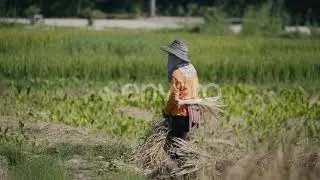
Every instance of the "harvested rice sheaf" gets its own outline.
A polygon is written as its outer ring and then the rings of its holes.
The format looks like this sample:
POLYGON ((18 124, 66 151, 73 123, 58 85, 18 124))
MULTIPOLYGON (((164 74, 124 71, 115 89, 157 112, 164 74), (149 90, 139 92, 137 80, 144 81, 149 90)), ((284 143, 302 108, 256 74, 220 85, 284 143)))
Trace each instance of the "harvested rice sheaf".
POLYGON ((210 139, 210 134, 218 125, 222 106, 218 102, 218 98, 208 98, 204 99, 191 101, 181 101, 180 104, 199 104, 201 111, 201 121, 200 128, 193 130, 194 135, 191 135, 188 141, 178 138, 172 138, 169 144, 168 137, 169 128, 167 119, 163 119, 154 123, 151 127, 150 131, 147 133, 143 143, 139 147, 136 151, 134 158, 135 164, 146 171, 152 172, 153 178, 185 177, 190 176, 196 176, 197 171, 211 165, 214 165, 216 158, 214 158, 204 151, 205 147, 202 146, 206 143, 199 143, 198 139, 202 139, 202 141, 208 138, 210 139), (175 161, 176 165, 171 167, 167 167, 171 160, 169 154, 174 153, 178 155, 179 158, 175 161), (206 127, 204 131, 200 132, 204 127, 206 127))
POLYGON ((167 123, 166 119, 162 119, 162 120, 155 122, 151 127, 150 131, 147 133, 144 141, 135 153, 134 160, 137 165, 144 168, 145 169, 153 169, 162 164, 164 160, 167 156, 167 154, 164 149, 165 146, 167 141, 166 139, 169 131, 168 123, 167 123))

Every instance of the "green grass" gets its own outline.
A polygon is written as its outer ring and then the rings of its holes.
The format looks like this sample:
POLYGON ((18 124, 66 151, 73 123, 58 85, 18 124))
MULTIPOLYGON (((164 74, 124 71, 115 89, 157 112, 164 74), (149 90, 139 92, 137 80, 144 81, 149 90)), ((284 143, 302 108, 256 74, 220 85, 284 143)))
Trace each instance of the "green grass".
POLYGON ((5 157, 8 167, 8 178, 14 180, 32 180, 36 179, 41 180, 63 180, 67 179, 66 171, 59 162, 58 159, 45 155, 31 155, 25 152, 21 147, 14 145, 5 143, 1 143, 0 148, 0 156, 5 157))
POLYGON ((22 163, 17 165, 10 173, 9 171, 9 178, 15 180, 35 180, 33 179, 42 180, 63 180, 68 179, 66 174, 66 170, 57 162, 57 160, 50 157, 44 156, 39 156, 37 157, 33 157, 22 163))
MULTIPOLYGON (((102 168, 97 163, 105 162, 113 162, 113 160, 120 160, 124 162, 128 162, 130 158, 129 156, 132 152, 131 147, 118 139, 113 141, 108 142, 101 144, 88 144, 84 142, 78 145, 66 143, 55 144, 54 146, 49 146, 40 143, 36 146, 32 145, 31 140, 28 138, 23 141, 23 146, 17 144, 13 141, 1 142, 0 147, 0 165, 1 171, 5 170, 7 177, 13 180, 32 180, 36 179, 43 180, 63 180, 72 179, 71 176, 74 176, 76 172, 67 165, 69 159, 79 155, 81 158, 86 160, 82 167, 87 167, 91 174, 98 179, 113 179, 117 177, 116 179, 127 179, 125 178, 141 179, 142 177, 128 171, 120 170, 111 166, 102 168), (101 159, 97 160, 97 157, 104 157, 101 159), (95 164, 93 166, 87 164, 95 164)), ((14 130, 10 128, 10 131, 14 130)), ((7 135, 8 137, 12 135, 7 135)))
POLYGON ((304 83, 308 82, 319 84, 320 76, 320 40, 304 39, 271 38, 259 37, 224 37, 201 34, 192 34, 184 32, 152 32, 124 31, 120 30, 103 32, 69 29, 62 29, 40 30, 16 28, 2 28, 0 40, 0 77, 8 79, 35 79, 39 78, 46 79, 73 78, 94 81, 103 81, 116 80, 133 81, 160 80, 166 77, 166 54, 159 51, 159 47, 169 43, 177 37, 185 40, 190 46, 190 56, 198 70, 200 80, 204 81, 227 82, 264 83, 289 83, 293 82, 304 83))
POLYGON ((7 161, 9 166, 15 166, 19 164, 20 164, 26 160, 26 156, 21 150, 18 146, 10 145, 2 143, 1 142, 0 149, 0 156, 5 157, 7 161))

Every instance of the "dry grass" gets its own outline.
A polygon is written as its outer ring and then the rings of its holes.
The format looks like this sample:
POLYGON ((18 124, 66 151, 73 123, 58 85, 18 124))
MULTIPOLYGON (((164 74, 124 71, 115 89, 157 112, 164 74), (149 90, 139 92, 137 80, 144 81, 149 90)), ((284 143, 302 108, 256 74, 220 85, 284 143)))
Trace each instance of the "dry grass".
POLYGON ((290 145, 285 145, 281 144, 282 146, 273 151, 268 153, 266 152, 259 154, 255 154, 244 157, 235 162, 233 166, 229 167, 222 179, 225 180, 231 180, 235 179, 240 180, 302 180, 315 180, 320 178, 320 164, 319 153, 315 151, 309 149, 305 149, 300 147, 293 147, 290 145))

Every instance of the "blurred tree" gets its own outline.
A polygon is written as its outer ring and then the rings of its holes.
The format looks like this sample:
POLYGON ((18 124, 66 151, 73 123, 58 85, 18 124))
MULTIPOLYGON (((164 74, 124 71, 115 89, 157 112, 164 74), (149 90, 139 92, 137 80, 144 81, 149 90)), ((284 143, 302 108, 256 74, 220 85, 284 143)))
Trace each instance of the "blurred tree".
POLYGON ((52 2, 52 4, 50 6, 50 10, 52 11, 52 15, 55 16, 70 16, 74 17, 79 16, 81 15, 81 11, 86 8, 90 7, 90 8, 94 6, 95 4, 95 0, 51 0, 52 2))
POLYGON ((41 11, 41 10, 38 6, 34 5, 29 6, 25 11, 25 15, 28 17, 31 17, 35 15, 40 13, 41 11))
MULTIPOLYGON (((194 13, 194 7, 198 6, 198 12, 202 7, 214 6, 221 11, 225 12, 228 17, 243 17, 245 11, 249 6, 258 7, 264 4, 268 1, 272 1, 273 3, 283 5, 281 6, 273 6, 280 8, 275 8, 275 11, 288 11, 289 15, 292 20, 291 23, 296 22, 299 18, 304 23, 307 21, 316 21, 320 22, 320 0, 303 0, 305 1, 297 0, 162 0, 156 2, 156 11, 161 15, 177 15, 182 12, 186 15, 197 15, 200 13, 194 13)), ((25 10, 31 5, 36 5, 40 7, 42 14, 46 17, 76 17, 82 14, 81 12, 86 8, 98 9, 105 13, 122 13, 143 14, 143 12, 149 12, 150 2, 151 0, 0 0, 0 16, 25 16, 24 14, 25 10)))

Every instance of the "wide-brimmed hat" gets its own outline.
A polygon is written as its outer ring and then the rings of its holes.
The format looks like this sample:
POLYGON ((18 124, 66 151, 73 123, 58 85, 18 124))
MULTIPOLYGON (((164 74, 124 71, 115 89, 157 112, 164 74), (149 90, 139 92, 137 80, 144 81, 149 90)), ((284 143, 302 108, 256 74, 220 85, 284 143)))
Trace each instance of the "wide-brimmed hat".
POLYGON ((186 44, 183 41, 179 40, 175 40, 168 46, 162 46, 160 49, 168 53, 170 53, 176 56, 182 60, 187 62, 191 62, 188 56, 188 48, 186 44))

